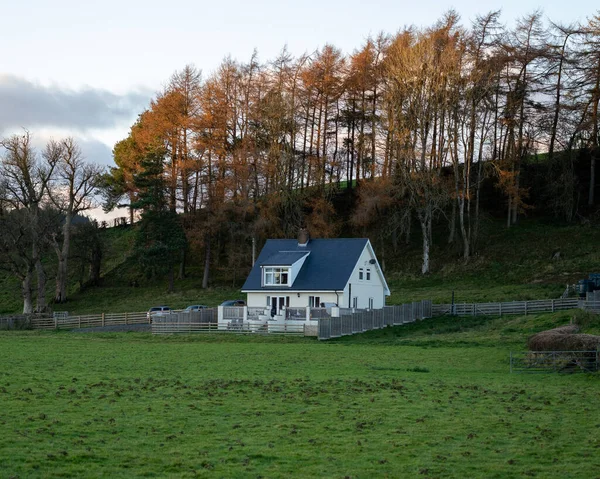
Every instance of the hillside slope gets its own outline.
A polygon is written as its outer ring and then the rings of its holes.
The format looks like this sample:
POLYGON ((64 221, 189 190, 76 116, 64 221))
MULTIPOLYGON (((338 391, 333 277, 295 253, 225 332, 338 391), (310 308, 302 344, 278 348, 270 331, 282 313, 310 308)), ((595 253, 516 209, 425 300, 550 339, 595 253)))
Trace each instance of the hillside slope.
MULTIPOLYGON (((383 253, 380 244, 372 240, 380 260, 384 257, 386 274, 392 293, 387 303, 393 304, 422 299, 431 299, 436 302, 450 302, 454 290, 456 301, 488 301, 556 298, 564 291, 565 286, 600 270, 600 230, 595 225, 559 225, 538 219, 525 219, 515 227, 507 230, 501 221, 489 219, 482 222, 482 240, 474 257, 465 265, 455 245, 447 245, 447 238, 436 238, 432 252, 433 273, 426 276, 419 275, 421 256, 419 237, 415 234, 410 245, 400 243, 395 250, 387 243, 383 253)), ((174 294, 167 294, 166 279, 146 279, 141 273, 132 255, 134 232, 131 227, 104 230, 105 250, 102 285, 79 290, 77 284, 72 283, 70 302, 55 308, 73 313, 139 311, 147 310, 151 305, 166 304, 174 308, 180 308, 190 304, 206 304, 213 307, 226 299, 242 297, 239 290, 250 266, 250 247, 246 267, 239 270, 235 282, 229 277, 227 268, 213 267, 213 275, 216 279, 208 290, 201 289, 203 269, 198 258, 191 258, 186 279, 176 281, 174 294)), ((18 312, 21 308, 19 284, 10 274, 0 271, 0 314, 18 312)), ((49 294, 53 289, 52 271, 49 271, 49 294)))

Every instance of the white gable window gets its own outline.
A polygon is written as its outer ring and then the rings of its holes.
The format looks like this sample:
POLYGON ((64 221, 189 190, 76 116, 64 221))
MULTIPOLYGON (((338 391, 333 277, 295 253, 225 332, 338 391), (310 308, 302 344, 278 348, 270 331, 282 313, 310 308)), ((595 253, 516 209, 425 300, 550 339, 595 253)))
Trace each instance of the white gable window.
POLYGON ((359 268, 359 280, 363 280, 364 278, 364 272, 363 268, 359 268))
POLYGON ((264 267, 263 272, 263 285, 268 286, 290 286, 289 278, 290 280, 290 267, 264 267))
POLYGON ((371 271, 370 269, 366 269, 366 280, 369 281, 370 281, 371 277, 371 271))

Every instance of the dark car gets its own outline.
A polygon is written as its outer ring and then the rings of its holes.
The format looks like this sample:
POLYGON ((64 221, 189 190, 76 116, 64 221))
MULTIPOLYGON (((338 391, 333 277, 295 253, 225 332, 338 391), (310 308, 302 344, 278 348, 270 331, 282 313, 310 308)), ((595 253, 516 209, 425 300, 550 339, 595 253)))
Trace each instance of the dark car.
POLYGON ((209 308, 205 305, 190 305, 183 310, 183 312, 185 312, 200 311, 198 310, 209 308))
POLYGON ((246 304, 247 303, 243 300, 228 300, 221 303, 221 306, 245 306, 246 304))

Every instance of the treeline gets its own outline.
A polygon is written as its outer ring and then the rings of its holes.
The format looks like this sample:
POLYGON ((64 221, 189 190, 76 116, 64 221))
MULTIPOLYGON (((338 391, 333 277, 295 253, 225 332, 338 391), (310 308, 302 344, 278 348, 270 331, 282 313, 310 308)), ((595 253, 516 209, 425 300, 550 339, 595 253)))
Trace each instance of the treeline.
MULTIPOLYGON (((300 226, 307 226, 315 238, 349 233, 369 235, 379 249, 418 237, 422 244, 422 273, 429 272, 434 226, 443 225, 449 241, 459 243, 462 257, 467 262, 477 247, 485 184, 494 186, 510 228, 532 204, 527 175, 534 157, 538 160, 535 196, 556 216, 568 221, 596 206, 596 161, 600 154, 598 120, 600 96, 600 15, 591 16, 583 25, 564 25, 544 21, 539 12, 520 18, 511 29, 501 24, 498 11, 485 14, 466 27, 452 10, 429 28, 407 27, 392 35, 382 34, 367 40, 349 56, 331 44, 296 58, 284 48, 276 58, 261 63, 256 52, 246 64, 227 59, 205 79, 193 65, 176 72, 113 150, 116 165, 109 174, 86 176, 81 153, 72 140, 49 143, 40 156, 32 149, 28 134, 4 139, 0 175, 0 265, 11 270, 21 281, 26 311, 46 309, 44 251, 55 251, 57 275, 55 301, 65 301, 67 269, 71 249, 72 217, 89 207, 92 191, 101 190, 107 211, 118 205, 130 206, 130 222, 137 218, 135 254, 146 276, 168 276, 171 290, 176 276, 185 277, 188 263, 203 264, 203 288, 211 282, 211 269, 217 264, 235 283, 249 266, 249 250, 269 237, 295 237, 300 226), (70 158, 79 158, 77 169, 70 169, 70 158)), ((76 250, 87 251, 89 265, 97 264, 98 248, 91 244, 76 250)))
POLYGON ((0 146, 3 154, 0 158, 0 268, 9 272, 20 281, 24 313, 47 312, 49 305, 46 295, 49 266, 55 273, 55 293, 52 302, 61 303, 66 302, 69 277, 77 277, 81 286, 86 282, 94 284, 99 281, 102 256, 101 241, 98 232, 98 225, 78 215, 92 207, 103 169, 95 164, 86 162, 79 146, 72 138, 49 141, 40 154, 33 146, 30 134, 26 131, 23 135, 14 135, 0 140, 0 146), (74 260, 75 268, 69 267, 74 260))
POLYGON ((406 27, 394 35, 379 34, 348 56, 331 44, 296 59, 284 48, 274 60, 260 63, 256 52, 246 64, 227 59, 206 79, 191 65, 176 73, 132 126, 129 136, 115 145, 114 156, 117 166, 106 179, 106 204, 109 208, 127 199, 136 206, 141 191, 135 181, 149 155, 159 159, 160 174, 164 181, 165 209, 182 212, 188 237, 205 256, 205 287, 215 242, 229 241, 231 259, 240 240, 270 236, 293 236, 300 225, 306 223, 317 237, 337 234, 340 224, 331 202, 334 188, 358 189, 359 200, 350 215, 351 225, 368 228, 385 241, 409 233, 414 222, 423 242, 422 273, 428 273, 433 221, 441 210, 449 219, 449 236, 459 238, 465 261, 472 255, 478 236, 481 184, 492 175, 505 200, 506 224, 511 227, 529 205, 521 176, 524 160, 539 152, 546 152, 548 203, 556 214, 570 222, 582 204, 595 204, 595 166, 599 153, 598 109, 600 97, 600 17, 597 13, 581 26, 544 22, 539 11, 518 20, 512 29, 501 25, 498 11, 479 17, 468 27, 461 25, 457 14, 451 11, 429 28, 406 27), (585 201, 580 201, 574 165, 574 151, 586 151, 590 179, 585 201))

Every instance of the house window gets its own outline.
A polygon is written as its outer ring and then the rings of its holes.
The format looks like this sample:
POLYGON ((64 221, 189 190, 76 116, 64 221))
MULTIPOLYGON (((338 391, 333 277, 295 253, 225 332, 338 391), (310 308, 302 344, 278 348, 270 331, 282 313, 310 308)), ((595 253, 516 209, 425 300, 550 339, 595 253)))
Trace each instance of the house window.
POLYGON ((371 309, 372 311, 374 304, 374 300, 373 298, 369 298, 369 309, 371 309))
POLYGON ((358 308, 358 297, 353 297, 353 308, 358 308))
POLYGON ((266 296, 266 304, 267 306, 271 306, 271 298, 270 296, 266 296))
POLYGON ((363 280, 364 275, 364 271, 363 268, 360 268, 359 271, 359 280, 363 280))
POLYGON ((265 267, 263 273, 263 285, 276 285, 289 286, 289 268, 285 267, 265 267))
POLYGON ((312 308, 316 308, 320 307, 320 305, 321 301, 319 296, 309 296, 309 307, 312 308))
POLYGON ((370 269, 366 269, 366 280, 369 281, 370 281, 371 277, 371 271, 370 269))

